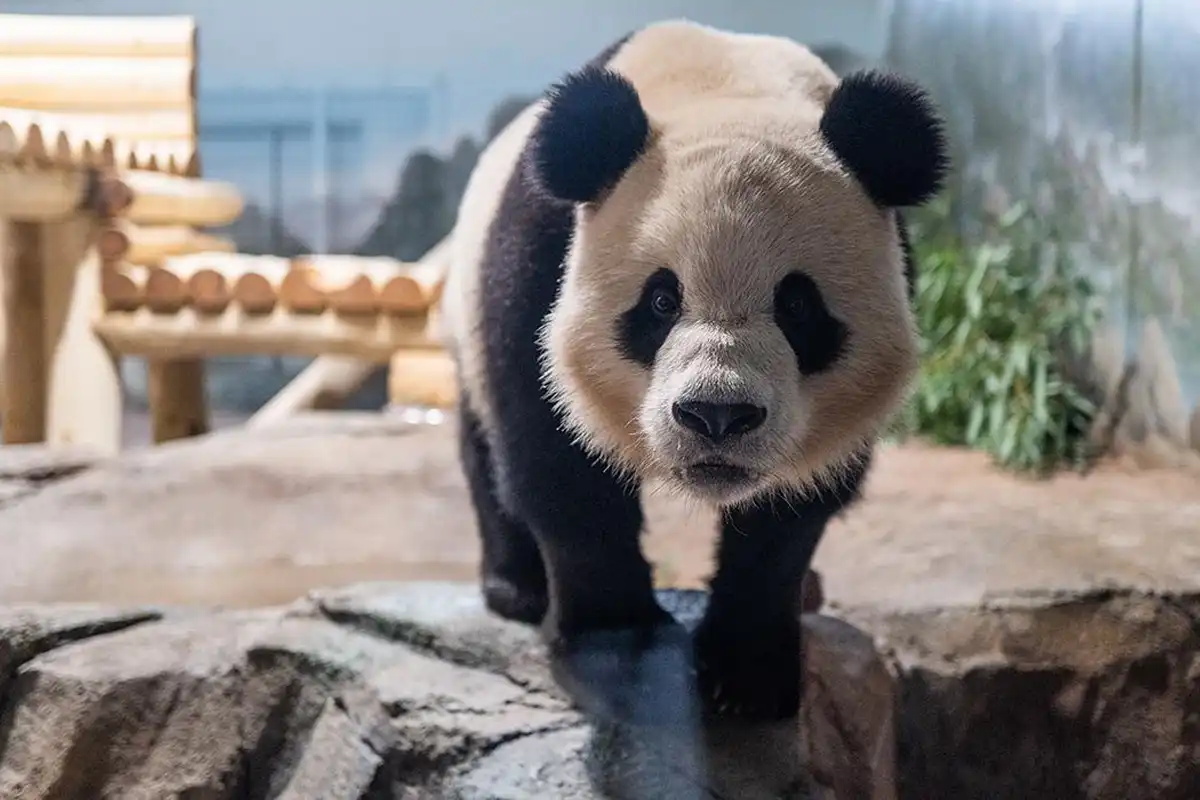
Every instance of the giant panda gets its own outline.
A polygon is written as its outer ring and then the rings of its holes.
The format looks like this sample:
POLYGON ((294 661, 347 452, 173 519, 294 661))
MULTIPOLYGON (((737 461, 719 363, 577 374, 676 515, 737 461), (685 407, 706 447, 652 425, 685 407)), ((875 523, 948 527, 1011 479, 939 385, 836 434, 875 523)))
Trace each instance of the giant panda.
POLYGON ((910 251, 899 209, 924 203, 938 193, 948 165, 942 123, 926 92, 905 79, 882 71, 861 71, 840 79, 808 49, 784 37, 728 32, 682 19, 650 24, 622 38, 550 89, 491 141, 469 179, 455 225, 441 311, 459 383, 459 450, 482 540, 482 588, 488 609, 505 618, 542 625, 557 677, 600 710, 633 715, 627 682, 646 653, 678 653, 706 712, 756 720, 781 720, 797 714, 801 689, 797 590, 828 521, 857 499, 876 436, 902 401, 917 364, 910 251), (720 511, 716 564, 703 620, 687 633, 656 601, 650 567, 640 547, 643 486, 679 493, 720 511))

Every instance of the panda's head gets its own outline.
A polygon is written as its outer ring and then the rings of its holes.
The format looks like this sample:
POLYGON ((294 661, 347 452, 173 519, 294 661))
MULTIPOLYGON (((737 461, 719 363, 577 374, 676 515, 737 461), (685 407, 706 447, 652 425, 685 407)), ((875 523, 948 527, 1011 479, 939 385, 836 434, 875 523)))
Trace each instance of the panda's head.
POLYGON ((872 70, 849 76, 835 86, 807 120, 760 108, 761 135, 746 135, 747 127, 695 116, 687 125, 650 119, 633 84, 616 72, 588 67, 552 89, 534 132, 525 168, 538 190, 575 207, 575 227, 560 295, 543 331, 545 383, 571 429, 591 451, 629 472, 718 505, 737 505, 765 492, 810 486, 843 467, 882 426, 902 401, 917 364, 917 335, 909 302, 904 246, 895 209, 920 204, 938 192, 947 164, 942 126, 924 92, 901 78, 872 70))

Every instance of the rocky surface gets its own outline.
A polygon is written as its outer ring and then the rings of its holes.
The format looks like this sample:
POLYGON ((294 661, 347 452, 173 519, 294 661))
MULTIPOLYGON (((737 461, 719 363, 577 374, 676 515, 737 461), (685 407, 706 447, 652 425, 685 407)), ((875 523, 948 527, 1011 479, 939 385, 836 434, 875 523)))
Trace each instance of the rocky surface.
MULTIPOLYGON (((848 675, 838 685, 810 682, 810 709, 827 709, 808 729, 855 730, 829 708, 877 708, 881 698, 897 697, 897 780, 905 800, 1056 797, 1071 800, 1192 800, 1200 795, 1200 615, 1200 481, 1186 469, 1136 469, 1105 463, 1087 476, 1064 475, 1044 482, 1024 481, 993 471, 979 454, 908 446, 883 450, 861 506, 831 528, 817 555, 829 612, 867 631, 886 661, 868 669, 840 650, 815 673, 848 675)), ((52 462, 45 454, 0 447, 0 487, 17 484, 19 496, 0 508, 0 563, 6 565, 0 603, 67 600, 128 604, 282 604, 314 587, 380 579, 447 578, 474 580, 477 553, 470 511, 448 427, 416 431, 393 420, 341 415, 303 419, 278 430, 220 434, 203 440, 126 455, 70 474, 12 465, 52 462)), ((710 566, 711 519, 651 496, 647 545, 665 584, 697 585, 710 566)), ((818 775, 850 774, 847 763, 886 763, 843 741, 832 749, 814 745, 812 769, 818 775)), ((521 737, 509 750, 559 764, 568 745, 521 737)), ((495 773, 510 771, 514 761, 479 760, 495 773)), ((128 634, 161 627, 143 624, 128 634)))
POLYGON ((1093 343, 1090 376, 1100 406, 1093 429, 1093 437, 1097 446, 1141 468, 1169 467, 1184 468, 1200 476, 1200 405, 1189 411, 1177 364, 1161 324, 1156 318, 1148 318, 1143 325, 1133 358, 1127 359, 1124 332, 1111 326, 1100 328, 1093 343))
MULTIPOLYGON (((640 732, 595 730, 576 714, 548 678, 534 630, 498 621, 484 612, 474 586, 458 584, 373 584, 320 592, 287 607, 249 611, 114 610, 92 605, 30 606, 0 610, 0 797, 75 800, 178 797, 239 800, 268 797, 295 800, 414 798, 594 798, 599 784, 624 787, 622 796, 642 798, 818 798, 893 798, 891 699, 886 691, 860 703, 860 685, 876 685, 887 673, 868 639, 837 620, 807 616, 810 699, 803 739, 795 724, 768 731, 711 730, 701 751, 710 766, 701 769, 686 746, 640 732), (812 763, 820 781, 809 778, 804 763, 812 763)), ((685 618, 697 597, 676 593, 667 597, 685 618)))

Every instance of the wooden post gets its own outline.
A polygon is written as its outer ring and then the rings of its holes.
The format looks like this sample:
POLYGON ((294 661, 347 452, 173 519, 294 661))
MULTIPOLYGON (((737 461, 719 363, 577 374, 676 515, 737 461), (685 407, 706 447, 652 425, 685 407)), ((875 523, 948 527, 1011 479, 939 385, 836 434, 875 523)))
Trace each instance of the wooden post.
POLYGON ((7 336, 5 306, 6 308, 6 277, 9 270, 8 265, 15 253, 10 232, 10 222, 5 216, 0 216, 0 428, 3 424, 3 416, 6 406, 4 379, 5 379, 5 356, 7 336))
POLYGON ((291 382, 254 414, 246 423, 247 427, 262 427, 279 423, 304 410, 328 410, 340 408, 346 399, 360 388, 373 371, 379 368, 379 364, 345 356, 328 355, 317 358, 291 382))
POLYGON ((210 428, 208 407, 205 389, 205 365, 203 359, 153 359, 147 359, 147 386, 148 400, 152 418, 152 430, 153 440, 156 444, 209 433, 210 428))
POLYGON ((41 246, 45 254, 43 289, 45 339, 49 356, 47 387, 48 401, 46 429, 47 441, 53 444, 82 445, 104 454, 115 454, 121 447, 122 393, 118 359, 93 332, 92 324, 103 308, 101 289, 101 260, 93 245, 96 223, 91 215, 81 214, 63 222, 44 224, 41 231, 41 246))
POLYGON ((449 354, 443 350, 412 350, 399 350, 390 361, 388 381, 389 404, 394 405, 411 405, 444 409, 453 407, 457 399, 457 389, 454 364, 449 354))
POLYGON ((46 439, 47 386, 45 373, 46 353, 43 331, 42 253, 37 224, 4 220, 0 228, 0 286, 3 290, 4 349, 0 361, 3 372, 0 385, 5 387, 0 415, 4 444, 41 443, 46 439))

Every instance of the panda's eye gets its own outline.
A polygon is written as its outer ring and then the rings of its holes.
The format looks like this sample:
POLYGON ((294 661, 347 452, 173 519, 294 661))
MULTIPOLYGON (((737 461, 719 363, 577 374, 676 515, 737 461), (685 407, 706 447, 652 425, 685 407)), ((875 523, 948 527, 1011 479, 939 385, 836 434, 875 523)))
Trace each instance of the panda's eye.
POLYGON ((809 309, 804 297, 797 294, 793 294, 786 299, 784 306, 786 314, 793 319, 798 321, 802 320, 807 316, 809 309))
POLYGON ((674 320, 679 314, 679 297, 668 288, 656 288, 650 298, 650 306, 655 315, 665 320, 674 320))

